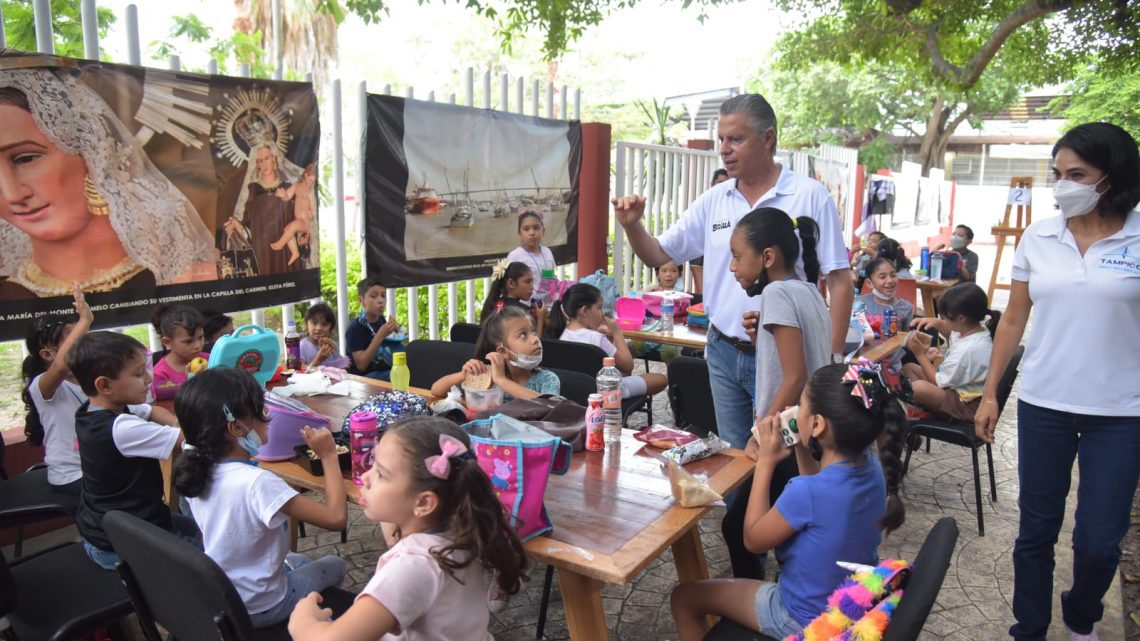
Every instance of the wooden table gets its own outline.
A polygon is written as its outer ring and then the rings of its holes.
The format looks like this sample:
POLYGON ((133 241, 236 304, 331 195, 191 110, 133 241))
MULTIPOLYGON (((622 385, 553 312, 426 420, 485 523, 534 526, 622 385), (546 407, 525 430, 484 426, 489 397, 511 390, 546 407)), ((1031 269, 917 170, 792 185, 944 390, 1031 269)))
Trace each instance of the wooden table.
MULTIPOLYGON (((641 452, 645 445, 633 438, 633 431, 625 430, 620 444, 603 452, 581 452, 574 455, 569 471, 564 476, 551 476, 544 501, 555 530, 524 543, 528 556, 558 569, 570 638, 580 641, 609 639, 600 592, 605 583, 627 584, 669 547, 681 581, 709 578, 697 523, 712 508, 682 508, 673 501, 669 482, 657 461, 641 452)), ((686 469, 697 475, 706 475, 710 486, 723 495, 741 485, 753 473, 753 462, 736 449, 726 454, 689 464, 686 469)), ((336 426, 361 398, 390 386, 381 382, 357 380, 362 384, 349 397, 317 396, 299 398, 315 410, 329 417, 336 426)), ((263 468, 272 471, 293 486, 322 491, 325 484, 294 460, 261 464, 263 468)), ((359 488, 348 478, 344 480, 350 502, 359 498, 359 488)))
POLYGON ((627 339, 699 349, 705 349, 707 345, 707 329, 690 327, 689 325, 678 323, 674 325, 672 333, 667 335, 657 331, 623 330, 623 335, 627 339))
POLYGON ((905 344, 909 332, 900 332, 892 336, 864 352, 859 356, 875 362, 879 362, 893 354, 901 347, 905 344))
POLYGON ((916 281, 916 287, 921 293, 924 315, 932 317, 936 316, 936 301, 946 289, 959 283, 959 279, 951 279, 938 281, 926 280, 916 281))

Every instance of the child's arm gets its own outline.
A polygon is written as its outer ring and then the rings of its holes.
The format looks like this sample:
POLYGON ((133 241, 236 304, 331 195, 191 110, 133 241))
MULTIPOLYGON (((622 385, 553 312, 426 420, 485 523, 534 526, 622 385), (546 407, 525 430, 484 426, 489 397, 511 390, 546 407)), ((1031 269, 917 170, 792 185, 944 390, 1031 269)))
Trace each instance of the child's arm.
POLYGON ((325 338, 320 341, 315 354, 309 364, 308 368, 314 368, 319 366, 336 352, 336 343, 330 339, 325 338))
POLYGON ((808 374, 806 368, 803 336, 799 327, 783 325, 771 325, 771 331, 776 344, 782 375, 782 381, 770 407, 766 408, 764 416, 776 414, 785 408, 798 404, 800 396, 807 381, 808 374))
POLYGON ((74 306, 79 315, 79 319, 75 324, 68 336, 58 347, 54 358, 47 370, 40 378, 38 383, 41 397, 48 400, 53 399, 55 394, 59 387, 69 374, 69 369, 67 365, 67 357, 69 352, 74 346, 89 330, 93 322, 93 312, 85 300, 84 292, 76 285, 73 289, 74 306))
POLYGON ((296 605, 289 620, 288 629, 293 641, 374 641, 397 629, 398 623, 394 615, 379 601, 367 595, 357 599, 349 609, 340 617, 332 621, 332 609, 321 609, 322 596, 316 592, 312 592, 296 605))
POLYGON ((941 336, 949 337, 950 333, 948 322, 940 318, 922 317, 913 319, 909 328, 916 330, 924 330, 933 327, 941 336))
POLYGON ((178 427, 179 423, 175 414, 171 411, 157 405, 151 405, 149 421, 162 425, 178 427))
POLYGON ((541 395, 537 392, 529 389, 513 380, 508 373, 506 358, 497 352, 492 352, 485 355, 490 364, 490 368, 493 382, 501 387, 505 393, 517 399, 532 399, 541 395))
POLYGON ((610 339, 616 349, 614 356, 617 368, 625 376, 631 376, 634 365, 634 360, 620 327, 614 319, 606 318, 605 321, 610 330, 610 339))
MULTIPOLYGON (((304 496, 295 496, 282 506, 281 511, 295 520, 313 524, 331 531, 344 530, 347 522, 347 498, 342 475, 328 473, 324 475, 325 496, 322 503, 304 496)), ((339 470, 339 464, 335 442, 329 429, 316 429, 306 426, 300 431, 306 443, 319 457, 325 470, 339 470)))
POLYGON ((436 397, 443 398, 447 396, 453 386, 461 386, 467 376, 476 376, 488 372, 488 365, 475 359, 470 359, 464 365, 462 370, 456 374, 447 375, 438 380, 432 385, 431 390, 432 395, 436 397))
POLYGON ((916 361, 921 368, 924 376, 929 381, 935 381, 937 376, 937 370, 930 359, 927 353, 927 346, 923 341, 919 339, 916 332, 911 332, 907 337, 905 345, 915 357, 916 361))
POLYGON ((364 372, 369 371, 374 355, 381 345, 384 339, 396 331, 398 324, 394 318, 389 320, 377 330, 367 347, 363 350, 352 351, 352 359, 354 364, 359 371, 364 372))
POLYGON ((744 531, 744 543, 749 552, 757 554, 773 549, 793 536, 796 532, 778 510, 772 509, 770 502, 770 488, 774 469, 789 453, 779 433, 778 418, 768 416, 757 423, 761 438, 756 449, 757 457, 752 488, 745 516, 744 531))

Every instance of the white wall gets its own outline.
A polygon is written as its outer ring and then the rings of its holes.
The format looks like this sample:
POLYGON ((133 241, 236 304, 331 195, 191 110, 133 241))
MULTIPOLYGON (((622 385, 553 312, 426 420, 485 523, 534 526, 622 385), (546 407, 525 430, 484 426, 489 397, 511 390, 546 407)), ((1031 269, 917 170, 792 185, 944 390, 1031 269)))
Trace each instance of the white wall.
MULTIPOLYGON (((1009 190, 1009 186, 991 186, 963 185, 958 183, 954 209, 954 224, 965 224, 975 232, 975 244, 994 244, 994 239, 990 232, 990 228, 1000 223, 1004 215, 1009 190)), ((1032 221, 1040 220, 1058 215, 1058 211, 1054 209, 1054 203, 1051 187, 1034 187, 1032 191, 1032 221)), ((1016 209, 1011 214, 1011 225, 1016 225, 1016 209)))

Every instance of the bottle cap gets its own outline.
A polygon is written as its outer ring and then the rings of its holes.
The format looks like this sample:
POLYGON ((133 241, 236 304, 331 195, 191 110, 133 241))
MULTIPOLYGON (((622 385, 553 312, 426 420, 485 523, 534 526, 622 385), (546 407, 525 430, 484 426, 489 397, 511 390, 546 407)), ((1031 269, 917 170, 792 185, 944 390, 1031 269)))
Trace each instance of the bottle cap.
POLYGON ((603 366, 606 367, 616 366, 616 359, 613 357, 605 357, 603 360, 603 366))
POLYGON ((392 354, 393 360, 393 365, 406 365, 406 352, 396 352, 392 354))

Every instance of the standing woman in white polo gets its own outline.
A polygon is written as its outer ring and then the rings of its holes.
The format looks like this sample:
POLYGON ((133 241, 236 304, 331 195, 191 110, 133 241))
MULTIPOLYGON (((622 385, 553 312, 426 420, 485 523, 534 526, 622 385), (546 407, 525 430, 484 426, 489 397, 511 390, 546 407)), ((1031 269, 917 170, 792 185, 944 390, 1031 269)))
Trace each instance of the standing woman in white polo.
POLYGON ((1015 256, 1010 301, 998 327, 976 426, 979 437, 992 443, 998 413, 996 395, 999 380, 1022 337, 1032 306, 1038 307, 1022 364, 1018 406, 1019 534, 1013 550, 1014 584, 1012 637, 1019 640, 1044 641, 1050 623, 1053 592, 1054 549, 1063 520, 1075 456, 1079 461, 1079 484, 1073 540, 1073 585, 1061 594, 1063 618, 1073 640, 1097 640, 1094 626, 1103 616, 1102 599, 1116 573, 1140 470, 1140 235, 1140 157, 1135 140, 1121 128, 1107 123, 1088 123, 1068 131, 1053 148, 1054 194, 1062 215, 1033 223, 1025 230, 1015 256))

